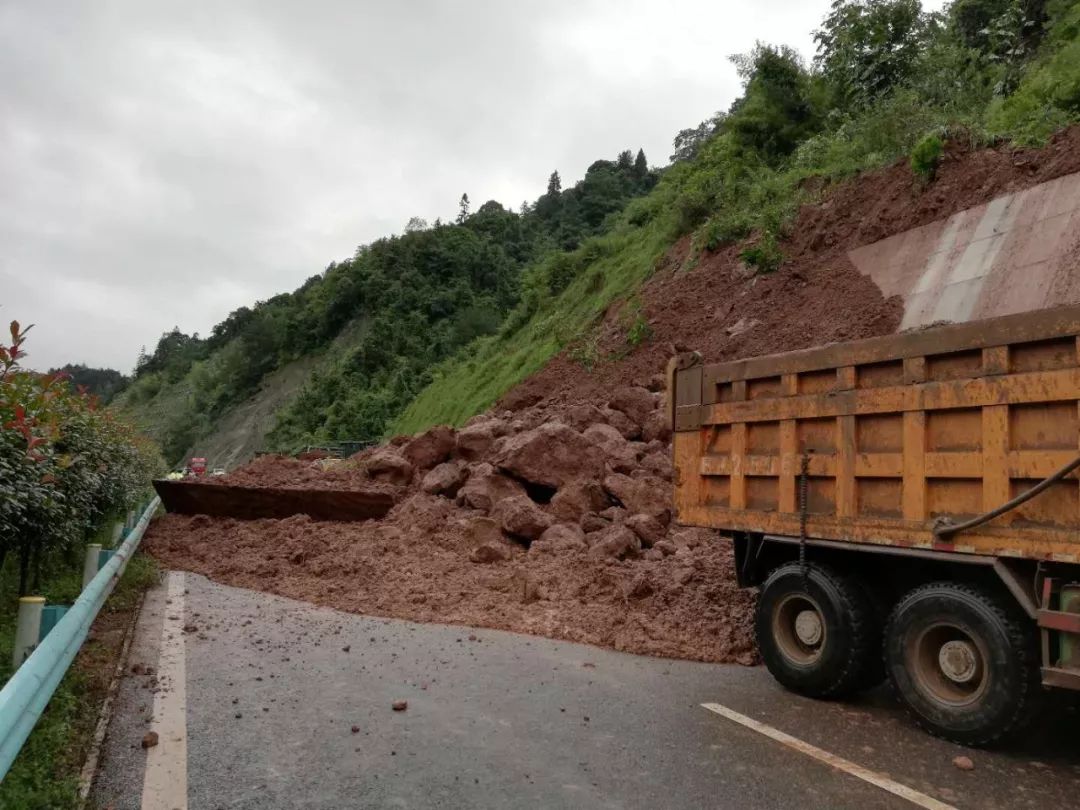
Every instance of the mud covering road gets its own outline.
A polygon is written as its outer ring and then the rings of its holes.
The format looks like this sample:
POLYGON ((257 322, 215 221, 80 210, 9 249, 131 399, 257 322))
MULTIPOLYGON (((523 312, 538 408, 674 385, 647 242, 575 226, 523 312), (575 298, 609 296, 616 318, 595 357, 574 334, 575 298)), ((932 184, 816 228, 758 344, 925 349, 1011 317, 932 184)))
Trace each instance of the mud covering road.
POLYGON ((495 631, 364 617, 213 583, 197 575, 175 573, 171 601, 164 586, 151 592, 141 617, 91 800, 115 810, 154 806, 213 808, 692 808, 908 808, 916 806, 703 709, 699 704, 713 701, 755 718, 957 808, 1071 807, 1080 787, 1080 747, 1075 741, 1051 754, 1078 715, 1062 712, 1041 730, 1047 741, 1004 753, 970 752, 915 731, 881 693, 854 703, 816 703, 781 692, 763 669, 639 657, 583 645, 495 631), (182 691, 186 769, 172 761, 183 748, 172 731, 150 750, 155 779, 187 771, 180 797, 170 804, 142 803, 148 757, 139 744, 149 729, 168 723, 182 691), (184 652, 185 689, 158 679, 160 671, 175 666, 175 648, 159 661, 163 627, 184 652), (959 771, 951 762, 960 753, 972 757, 974 771, 959 771), (405 711, 392 710, 399 699, 408 702, 405 711))

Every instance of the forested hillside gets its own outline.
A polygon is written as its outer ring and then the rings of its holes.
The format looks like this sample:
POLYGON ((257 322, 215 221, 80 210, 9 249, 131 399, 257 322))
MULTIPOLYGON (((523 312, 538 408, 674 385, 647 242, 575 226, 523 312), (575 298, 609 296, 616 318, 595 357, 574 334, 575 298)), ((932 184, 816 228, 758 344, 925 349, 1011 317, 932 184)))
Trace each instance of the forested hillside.
POLYGON ((771 273, 782 267, 791 219, 802 204, 821 198, 835 182, 900 159, 911 160, 916 184, 930 185, 948 142, 1037 144, 1080 117, 1080 3, 1057 0, 958 0, 940 13, 925 14, 917 0, 838 0, 815 34, 818 50, 811 64, 785 46, 760 43, 732 59, 743 82, 743 95, 713 117, 676 135, 669 167, 650 171, 642 153, 594 163, 583 180, 565 191, 554 173, 545 194, 516 213, 490 201, 472 212, 465 197, 455 224, 411 222, 406 233, 362 247, 348 260, 333 264, 295 291, 234 312, 205 339, 167 332, 151 355, 140 357, 135 380, 119 401, 161 439, 172 460, 212 429, 217 419, 255 392, 268 373, 300 358, 322 355, 301 391, 282 411, 266 443, 287 450, 313 441, 359 439, 412 431, 437 422, 459 423, 491 403, 562 350, 586 369, 613 359, 610 350, 599 351, 595 333, 598 319, 615 304, 625 336, 620 356, 650 340, 652 330, 634 291, 671 256, 670 247, 689 236, 688 266, 712 251, 735 246, 748 272, 771 273))
POLYGON ((162 443, 167 457, 174 460, 209 431, 223 415, 252 395, 272 372, 302 358, 324 353, 339 336, 335 352, 319 365, 292 405, 286 408, 268 442, 286 448, 329 439, 366 439, 380 437, 389 421, 431 380, 430 368, 480 337, 497 331, 505 314, 519 302, 521 269, 571 249, 604 232, 629 200, 647 193, 657 182, 643 152, 624 151, 614 160, 595 160, 581 181, 564 190, 557 170, 550 176, 545 194, 515 212, 492 200, 471 211, 467 195, 462 195, 455 223, 410 221, 404 232, 360 247, 352 258, 331 264, 296 290, 234 311, 205 338, 175 329, 163 335, 152 353, 139 355, 133 383, 117 403, 162 443))

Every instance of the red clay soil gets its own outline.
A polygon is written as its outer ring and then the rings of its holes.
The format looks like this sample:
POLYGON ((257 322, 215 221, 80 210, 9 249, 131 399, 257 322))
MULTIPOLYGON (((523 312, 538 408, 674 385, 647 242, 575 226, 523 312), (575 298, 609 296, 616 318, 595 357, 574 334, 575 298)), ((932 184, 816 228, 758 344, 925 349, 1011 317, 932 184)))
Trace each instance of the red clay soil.
MULTIPOLYGON (((1063 131, 1042 149, 1019 149, 1006 146, 974 151, 959 138, 949 142, 933 183, 925 186, 916 180, 906 160, 830 187, 821 202, 802 207, 782 248, 786 261, 776 273, 749 277, 742 269, 737 245, 703 256, 692 270, 684 270, 690 241, 682 240, 672 249, 661 270, 641 289, 642 312, 653 331, 652 340, 621 360, 598 363, 591 373, 563 354, 502 397, 500 407, 514 410, 540 402, 554 403, 601 399, 612 386, 633 380, 644 381, 663 370, 672 349, 700 351, 707 362, 727 361, 891 333, 897 329, 903 312, 900 300, 884 300, 875 284, 856 270, 847 257, 847 251, 940 219, 1000 196, 1080 170, 1080 126, 1063 131)), ((599 326, 598 345, 601 357, 619 355, 625 348, 625 330, 615 305, 599 326)))
POLYGON ((227 485, 270 488, 283 487, 298 489, 345 490, 370 487, 370 479, 358 465, 322 460, 302 460, 285 456, 269 454, 257 457, 248 464, 223 476, 210 476, 199 479, 199 483, 214 485, 227 485))
MULTIPOLYGON (((463 429, 435 428, 411 440, 400 438, 325 470, 320 463, 266 456, 218 481, 253 486, 347 488, 379 482, 397 487, 402 497, 386 519, 364 523, 316 523, 305 516, 252 522, 171 515, 150 525, 145 545, 167 566, 195 571, 225 583, 268 591, 353 612, 497 628, 592 643, 632 652, 703 660, 753 663, 756 659, 752 638, 753 595, 736 587, 729 543, 714 533, 672 525, 670 437, 656 380, 673 348, 700 350, 708 361, 734 359, 890 333, 900 324, 901 302, 888 299, 846 259, 847 250, 1080 168, 1080 128, 1073 128, 1039 152, 1000 148, 970 154, 951 144, 933 184, 921 189, 903 162, 835 187, 821 204, 804 207, 783 250, 788 258, 781 270, 763 277, 743 272, 734 246, 702 258, 692 270, 684 270, 688 241, 675 245, 664 268, 642 289, 643 311, 653 330, 653 339, 622 359, 600 363, 591 373, 562 355, 507 395, 500 408, 472 419, 463 429)), ((600 348, 611 356, 625 348, 625 330, 613 310, 599 327, 600 348)))
POLYGON ((705 661, 752 663, 756 660, 750 624, 753 597, 735 586, 730 547, 700 529, 679 530, 675 554, 660 561, 596 559, 583 550, 556 555, 506 543, 509 559, 487 565, 471 562, 469 532, 456 522, 453 503, 437 496, 419 495, 380 523, 315 523, 304 516, 251 522, 170 515, 153 523, 146 548, 166 566, 193 571, 236 586, 261 590, 350 612, 499 629, 588 643, 630 652, 705 661))

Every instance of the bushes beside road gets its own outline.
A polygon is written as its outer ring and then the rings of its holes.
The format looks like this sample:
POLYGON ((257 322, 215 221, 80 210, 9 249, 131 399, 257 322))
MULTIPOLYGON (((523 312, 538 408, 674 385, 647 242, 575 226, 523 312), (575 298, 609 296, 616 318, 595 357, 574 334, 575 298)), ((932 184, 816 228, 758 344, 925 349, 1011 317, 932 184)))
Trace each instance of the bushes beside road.
POLYGON ((10 324, 10 341, 0 343, 0 564, 0 570, 11 560, 18 564, 18 585, 20 595, 40 588, 42 577, 61 567, 79 564, 82 546, 114 518, 122 514, 144 494, 151 478, 164 470, 157 447, 111 413, 98 407, 96 398, 73 387, 63 374, 43 374, 21 367, 27 331, 17 321, 10 324))

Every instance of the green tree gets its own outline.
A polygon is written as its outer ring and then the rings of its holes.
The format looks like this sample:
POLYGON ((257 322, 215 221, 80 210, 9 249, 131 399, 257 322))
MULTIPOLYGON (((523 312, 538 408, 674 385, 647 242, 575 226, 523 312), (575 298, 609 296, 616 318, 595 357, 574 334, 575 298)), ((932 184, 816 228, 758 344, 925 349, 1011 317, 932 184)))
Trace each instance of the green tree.
POLYGON ((776 47, 758 43, 750 53, 730 57, 745 85, 744 95, 733 104, 723 126, 743 148, 753 150, 767 161, 773 162, 791 153, 799 143, 819 127, 819 117, 812 99, 810 78, 797 52, 786 46, 776 47))
POLYGON ((469 199, 467 193, 463 193, 459 202, 459 212, 456 220, 457 224, 463 224, 469 215, 469 199))
POLYGON ((928 40, 928 16, 922 10, 920 0, 834 0, 829 14, 814 34, 817 50, 815 66, 832 92, 836 106, 847 109, 865 106, 886 95, 909 80, 916 69, 920 55, 928 40))

